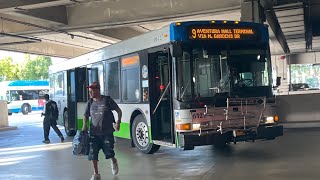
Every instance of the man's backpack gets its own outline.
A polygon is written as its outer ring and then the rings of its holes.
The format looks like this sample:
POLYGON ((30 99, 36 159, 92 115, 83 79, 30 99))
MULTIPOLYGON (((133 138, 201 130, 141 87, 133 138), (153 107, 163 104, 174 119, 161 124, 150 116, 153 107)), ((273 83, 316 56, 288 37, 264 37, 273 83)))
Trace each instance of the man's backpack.
POLYGON ((50 119, 57 120, 59 115, 59 111, 57 105, 58 104, 54 101, 50 101, 49 103, 48 101, 48 108, 51 108, 47 110, 49 110, 49 113, 50 119))

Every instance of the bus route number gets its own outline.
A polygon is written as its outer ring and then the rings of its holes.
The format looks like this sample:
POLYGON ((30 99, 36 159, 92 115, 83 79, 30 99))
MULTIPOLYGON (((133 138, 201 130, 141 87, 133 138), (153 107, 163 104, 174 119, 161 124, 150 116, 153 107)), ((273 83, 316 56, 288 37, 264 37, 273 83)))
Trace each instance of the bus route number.
POLYGON ((196 119, 205 118, 205 116, 203 112, 199 113, 193 113, 192 117, 193 115, 193 119, 196 119))

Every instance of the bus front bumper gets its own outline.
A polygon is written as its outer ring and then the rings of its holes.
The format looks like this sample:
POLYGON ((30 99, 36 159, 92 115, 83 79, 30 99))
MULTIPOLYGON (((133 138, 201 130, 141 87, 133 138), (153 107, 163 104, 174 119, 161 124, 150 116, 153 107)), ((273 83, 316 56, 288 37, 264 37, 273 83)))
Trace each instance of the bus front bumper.
POLYGON ((243 131, 240 135, 236 135, 236 133, 232 131, 227 132, 223 134, 220 133, 215 131, 205 131, 200 134, 195 133, 197 132, 187 133, 179 133, 178 137, 179 141, 178 146, 182 148, 189 149, 193 149, 194 147, 195 146, 210 145, 218 143, 222 141, 226 143, 235 142, 233 143, 244 141, 267 140, 271 140, 283 135, 283 126, 281 125, 262 125, 264 126, 259 126, 256 131, 243 131))

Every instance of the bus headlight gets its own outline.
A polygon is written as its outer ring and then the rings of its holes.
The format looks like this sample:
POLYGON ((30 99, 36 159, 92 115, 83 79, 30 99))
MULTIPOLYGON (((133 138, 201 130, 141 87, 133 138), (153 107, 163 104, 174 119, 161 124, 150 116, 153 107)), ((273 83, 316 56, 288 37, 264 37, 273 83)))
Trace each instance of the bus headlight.
POLYGON ((200 130, 200 126, 202 126, 198 123, 194 123, 192 126, 192 128, 195 132, 195 130, 200 130))
POLYGON ((274 117, 270 116, 266 117, 265 116, 262 120, 263 123, 265 123, 269 124, 274 123, 274 117))

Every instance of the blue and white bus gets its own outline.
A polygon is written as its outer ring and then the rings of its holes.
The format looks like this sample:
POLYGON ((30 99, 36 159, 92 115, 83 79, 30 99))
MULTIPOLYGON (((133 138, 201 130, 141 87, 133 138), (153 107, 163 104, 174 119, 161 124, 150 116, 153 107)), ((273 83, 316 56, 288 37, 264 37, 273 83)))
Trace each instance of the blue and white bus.
POLYGON ((158 150, 161 145, 188 149, 192 149, 196 146, 213 144, 217 146, 232 142, 262 140, 270 140, 282 135, 283 131, 282 126, 277 124, 278 118, 275 111, 275 98, 273 94, 268 29, 266 25, 254 23, 233 21, 196 21, 192 22, 178 22, 154 31, 138 36, 49 67, 49 73, 52 98, 58 103, 60 115, 58 123, 64 125, 68 135, 74 135, 77 129, 81 129, 84 111, 89 97, 87 87, 91 82, 98 81, 101 85, 101 92, 105 95, 111 96, 123 111, 123 117, 120 131, 115 133, 115 136, 130 139, 135 147, 145 153, 152 153, 158 150))
POLYGON ((43 95, 48 93, 49 91, 49 82, 47 81, 27 80, 29 81, 10 81, 0 82, 0 100, 7 100, 8 104, 8 114, 10 115, 13 113, 20 113, 20 112, 24 115, 26 115, 32 111, 39 111, 43 110, 44 106, 44 100, 43 95))

